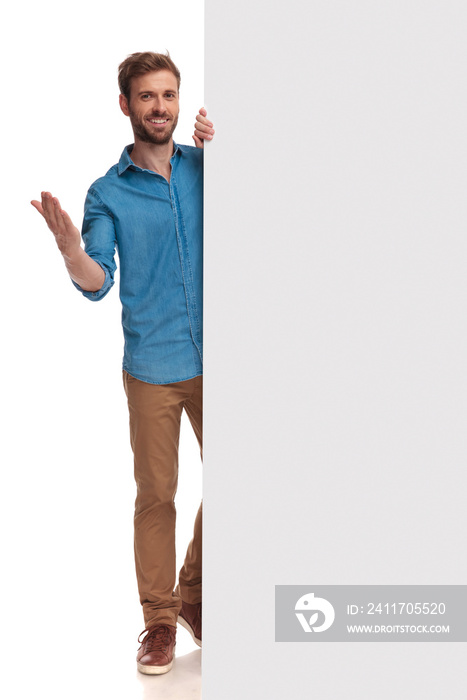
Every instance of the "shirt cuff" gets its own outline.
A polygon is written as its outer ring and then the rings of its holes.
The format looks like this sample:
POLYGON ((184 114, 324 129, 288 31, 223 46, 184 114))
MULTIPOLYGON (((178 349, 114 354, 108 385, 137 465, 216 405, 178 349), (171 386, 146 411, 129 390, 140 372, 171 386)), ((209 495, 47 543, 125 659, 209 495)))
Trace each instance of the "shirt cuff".
POLYGON ((101 266, 105 274, 105 278, 104 282, 102 286, 99 290, 95 291, 91 291, 83 290, 75 281, 70 278, 73 285, 87 298, 93 301, 98 301, 104 297, 110 290, 114 283, 114 281, 111 276, 108 270, 101 266))

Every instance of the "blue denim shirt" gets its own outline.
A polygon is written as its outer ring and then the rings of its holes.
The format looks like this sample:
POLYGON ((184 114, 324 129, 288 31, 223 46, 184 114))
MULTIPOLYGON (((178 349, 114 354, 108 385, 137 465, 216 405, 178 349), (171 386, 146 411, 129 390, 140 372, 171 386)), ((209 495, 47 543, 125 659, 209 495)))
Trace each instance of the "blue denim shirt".
POLYGON ((202 325, 203 161, 203 150, 190 146, 174 144, 170 184, 163 176, 135 165, 130 158, 132 145, 125 147, 119 162, 91 185, 86 198, 82 233, 86 253, 104 269, 106 279, 98 292, 89 292, 74 284, 88 298, 95 301, 102 299, 114 284, 115 252, 117 248, 120 267, 120 297, 122 304, 122 322, 125 341, 123 367, 129 374, 145 382, 163 384, 186 380, 202 374, 202 325))

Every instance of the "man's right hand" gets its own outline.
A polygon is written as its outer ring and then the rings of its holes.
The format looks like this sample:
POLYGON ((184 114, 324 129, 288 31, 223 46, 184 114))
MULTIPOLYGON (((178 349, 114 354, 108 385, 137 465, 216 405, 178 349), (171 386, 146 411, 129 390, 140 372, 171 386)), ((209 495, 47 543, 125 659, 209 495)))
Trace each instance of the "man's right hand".
POLYGON ((85 253, 81 246, 81 233, 73 224, 68 214, 61 209, 59 201, 48 192, 41 192, 41 202, 34 200, 30 202, 44 218, 49 228, 53 233, 59 249, 63 256, 69 275, 83 290, 95 292, 101 288, 105 280, 105 273, 102 267, 85 253))
POLYGON ((80 231, 74 226, 69 216, 65 211, 61 209, 60 204, 57 198, 52 196, 50 192, 41 192, 41 202, 34 200, 30 202, 35 208, 44 218, 49 228, 53 233, 59 249, 66 260, 70 259, 77 254, 81 239, 80 231))

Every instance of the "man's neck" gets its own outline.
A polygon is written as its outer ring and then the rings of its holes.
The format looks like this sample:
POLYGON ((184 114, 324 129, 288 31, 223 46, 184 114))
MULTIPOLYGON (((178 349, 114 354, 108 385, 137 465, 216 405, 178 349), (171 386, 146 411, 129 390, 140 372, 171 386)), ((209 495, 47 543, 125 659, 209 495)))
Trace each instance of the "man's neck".
POLYGON ((171 167, 170 160, 174 151, 173 138, 166 144, 155 144, 145 142, 135 139, 135 143, 130 155, 134 164, 141 168, 153 171, 161 175, 170 181, 171 167))

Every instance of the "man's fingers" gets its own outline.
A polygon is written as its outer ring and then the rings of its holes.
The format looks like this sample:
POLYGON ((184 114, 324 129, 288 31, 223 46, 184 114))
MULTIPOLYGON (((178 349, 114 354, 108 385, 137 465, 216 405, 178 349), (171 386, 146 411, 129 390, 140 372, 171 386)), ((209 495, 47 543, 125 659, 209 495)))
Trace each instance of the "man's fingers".
POLYGON ((206 139, 210 140, 212 139, 214 134, 214 130, 210 130, 210 134, 204 130, 199 129, 195 124, 195 131, 194 133, 197 138, 202 139, 206 139))
POLYGON ((60 205, 57 198, 52 197, 51 192, 41 192, 43 215, 49 228, 55 236, 63 232, 65 227, 62 216, 60 214, 60 205))
POLYGON ((196 117, 196 123, 202 124, 206 126, 207 128, 211 128, 213 127, 213 123, 211 121, 204 117, 199 114, 196 117))
POLYGON ((36 210, 43 216, 44 216, 44 211, 40 202, 36 200, 32 200, 31 203, 36 210))
POLYGON ((211 140, 213 138, 215 131, 212 127, 212 123, 206 120, 200 121, 200 117, 197 117, 197 120, 194 126, 195 130, 195 134, 198 138, 211 140))
POLYGON ((64 227, 61 215, 60 217, 58 200, 52 196, 52 204, 50 212, 50 218, 52 226, 52 229, 55 234, 60 233, 64 227))
POLYGON ((53 205, 52 202, 52 196, 50 192, 42 192, 41 195, 42 205, 44 209, 45 212, 50 211, 53 205))
POLYGON ((207 125, 212 127, 213 123, 209 120, 207 118, 207 112, 205 108, 201 108, 196 118, 199 121, 206 124, 207 125))
POLYGON ((49 227, 52 227, 55 219, 54 212, 54 208, 52 200, 52 195, 48 192, 41 192, 42 200, 42 206, 45 218, 49 227))
POLYGON ((200 114, 205 117, 207 116, 207 112, 205 108, 203 107, 201 107, 199 111, 200 114))
POLYGON ((59 200, 57 198, 53 198, 54 205, 55 209, 55 213, 57 224, 57 226, 61 233, 64 233, 67 228, 68 230, 68 223, 72 221, 70 219, 68 216, 68 222, 67 221, 63 215, 65 214, 61 207, 59 200))
POLYGON ((197 129, 206 133, 214 134, 214 130, 212 127, 211 123, 206 124, 203 122, 197 120, 194 125, 195 129, 197 129))
POLYGON ((51 217, 52 213, 52 206, 51 197, 49 193, 42 192, 41 195, 42 208, 44 217, 49 228, 52 228, 52 221, 51 217))
POLYGON ((70 217, 67 212, 61 209, 59 213, 62 218, 63 223, 68 234, 75 234, 79 235, 79 231, 78 230, 74 225, 70 217))
POLYGON ((207 119, 207 111, 203 106, 196 117, 194 128, 195 129, 193 139, 197 147, 202 148, 204 140, 212 140, 215 132, 213 127, 213 123, 207 119))
POLYGON ((33 199, 31 203, 43 216, 54 237, 59 249, 64 256, 73 253, 76 249, 80 247, 80 232, 73 224, 68 214, 62 209, 58 198, 52 196, 50 192, 41 192, 41 202, 33 199))

